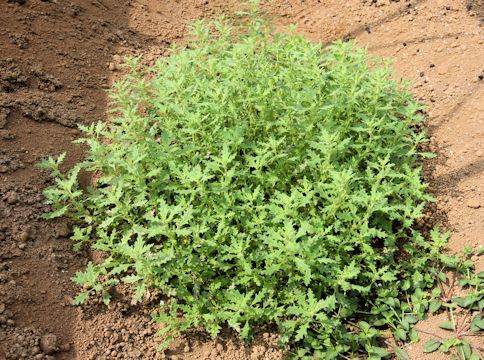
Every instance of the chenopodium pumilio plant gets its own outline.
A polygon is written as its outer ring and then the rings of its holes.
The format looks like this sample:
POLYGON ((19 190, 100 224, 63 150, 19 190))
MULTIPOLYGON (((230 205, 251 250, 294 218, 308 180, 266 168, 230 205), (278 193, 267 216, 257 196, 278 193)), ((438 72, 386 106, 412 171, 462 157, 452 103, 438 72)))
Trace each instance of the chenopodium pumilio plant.
POLYGON ((405 89, 406 83, 395 80, 387 61, 370 57, 352 42, 337 42, 324 49, 293 33, 274 33, 268 24, 256 17, 243 29, 233 27, 223 20, 208 24, 199 21, 193 27, 193 39, 186 49, 173 48, 171 56, 158 59, 151 68, 141 67, 139 58, 126 59, 131 72, 115 84, 111 93, 114 117, 109 122, 83 127, 89 155, 65 175, 58 170, 62 159, 44 161, 44 167, 53 169, 55 184, 44 192, 54 211, 47 217, 70 216, 77 223, 72 239, 107 254, 102 262, 90 265, 73 279, 88 289, 77 297, 78 304, 97 291, 109 302, 109 287, 119 282, 133 284, 135 300, 140 300, 147 289, 157 288, 170 299, 155 318, 166 323, 167 343, 178 333, 194 327, 203 327, 215 337, 224 325, 236 330, 243 339, 250 339, 256 326, 269 323, 278 327, 282 343, 292 345, 298 355, 311 354, 322 359, 364 353, 377 360, 390 354, 379 342, 381 328, 390 328, 401 342, 415 337, 411 325, 423 317, 429 304, 425 290, 435 282, 430 270, 446 240, 437 234, 427 241, 411 227, 431 198, 421 180, 418 146, 426 137, 414 126, 422 121, 421 107, 405 89), (95 174, 95 184, 83 190, 76 181, 80 169, 95 174))

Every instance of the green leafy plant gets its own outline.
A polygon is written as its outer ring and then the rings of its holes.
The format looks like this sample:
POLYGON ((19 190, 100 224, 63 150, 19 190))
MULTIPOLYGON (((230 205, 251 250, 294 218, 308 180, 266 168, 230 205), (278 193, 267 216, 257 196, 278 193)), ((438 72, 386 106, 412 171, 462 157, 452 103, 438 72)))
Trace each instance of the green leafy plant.
POLYGON ((484 272, 475 274, 472 270, 472 263, 469 259, 473 253, 471 248, 464 250, 464 255, 460 257, 442 255, 442 263, 443 267, 436 277, 438 285, 433 289, 429 307, 431 313, 442 311, 448 315, 449 320, 440 323, 438 327, 453 333, 450 337, 444 338, 423 330, 417 330, 435 336, 424 343, 424 352, 430 353, 439 350, 443 352, 452 354, 452 359, 461 360, 477 360, 482 359, 479 355, 484 349, 470 339, 474 337, 484 329, 484 321, 482 317, 482 313, 484 306, 484 290, 482 283, 484 276, 484 272), (452 270, 453 278, 449 280, 444 270, 452 270), (454 296, 456 288, 460 289, 465 295, 454 296))
MULTIPOLYGON (((415 220, 423 217, 425 202, 433 200, 426 190, 417 161, 424 156, 417 149, 426 136, 415 128, 422 121, 421 106, 404 87, 408 84, 395 80, 387 61, 370 57, 353 43, 337 42, 325 49, 294 34, 274 33, 263 20, 255 16, 245 28, 233 28, 225 21, 193 25, 194 40, 184 49, 172 48, 172 56, 159 59, 151 69, 142 67, 138 58, 126 59, 131 72, 113 86, 113 120, 84 127, 87 158, 65 175, 58 169, 62 159, 45 161, 42 166, 53 170, 55 184, 44 192, 54 211, 46 217, 70 216, 76 223, 73 239, 78 247, 85 245, 106 253, 105 259, 74 277, 86 289, 75 301, 81 303, 97 292, 109 303, 109 288, 119 282, 133 284, 135 302, 141 300, 147 289, 157 288, 169 299, 154 319, 165 323, 166 346, 176 334, 194 327, 203 327, 214 337, 224 325, 236 330, 245 341, 251 339, 258 324, 274 324, 281 334, 281 344, 290 344, 296 357, 312 355, 322 359, 367 355, 371 360, 387 357, 391 352, 382 340, 382 330, 390 329, 399 343, 418 339, 412 325, 426 315, 437 269, 447 237, 435 230, 428 240, 412 228, 415 220), (93 174, 93 185, 82 190, 75 179, 80 170, 93 174)), ((394 355, 405 358, 405 350, 395 346, 394 355)))

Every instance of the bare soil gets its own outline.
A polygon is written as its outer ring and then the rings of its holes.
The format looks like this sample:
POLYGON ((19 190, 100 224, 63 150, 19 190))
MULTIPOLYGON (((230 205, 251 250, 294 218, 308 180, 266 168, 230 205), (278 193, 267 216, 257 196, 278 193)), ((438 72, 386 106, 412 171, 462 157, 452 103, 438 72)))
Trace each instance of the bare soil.
MULTIPOLYGON (((42 158, 68 151, 67 167, 81 158, 83 149, 71 142, 80 135, 75 124, 86 124, 104 118, 107 105, 106 90, 119 73, 119 56, 144 53, 147 64, 159 56, 167 55, 166 50, 172 42, 183 42, 187 24, 200 17, 229 16, 241 6, 234 0, 1 0, 0 5, 0 359, 265 359, 282 359, 284 352, 276 347, 277 336, 269 330, 261 330, 252 346, 244 346, 232 333, 222 334, 216 341, 197 333, 178 339, 165 354, 155 352, 160 340, 153 336, 158 327, 150 321, 150 313, 155 306, 156 297, 139 306, 133 306, 120 294, 109 308, 94 302, 83 308, 71 307, 70 303, 77 290, 69 280, 94 254, 73 251, 69 240, 70 224, 64 221, 45 221, 40 217, 45 210, 41 193, 50 179, 34 166, 42 158)), ((484 72, 483 1, 457 0, 267 0, 262 2, 267 13, 279 26, 296 22, 299 31, 314 41, 328 43, 339 38, 354 38, 373 54, 395 58, 394 69, 403 77, 413 80, 412 92, 427 105, 428 127, 431 137, 430 149, 439 153, 439 157, 426 165, 426 178, 438 200, 430 221, 452 231, 449 250, 457 251, 468 245, 475 247, 483 245, 484 225, 484 72)), ((444 314, 416 325, 423 339, 429 338, 428 332, 442 335, 437 326, 444 314)), ((421 343, 410 345, 407 349, 412 359, 447 359, 443 353, 423 354, 421 343)), ((473 345, 483 347, 482 338, 472 338, 473 345)), ((477 268, 482 271, 484 267, 482 259, 476 258, 477 268)))

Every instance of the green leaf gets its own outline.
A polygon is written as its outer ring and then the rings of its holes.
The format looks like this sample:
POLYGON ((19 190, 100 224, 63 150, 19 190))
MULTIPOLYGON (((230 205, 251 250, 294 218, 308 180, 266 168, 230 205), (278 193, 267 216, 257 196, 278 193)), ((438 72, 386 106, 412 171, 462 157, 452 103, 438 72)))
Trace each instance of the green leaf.
POLYGON ((396 329, 394 333, 395 336, 398 340, 405 341, 407 337, 407 334, 405 330, 401 329, 396 329))
POLYGON ((74 304, 72 305, 80 305, 86 302, 86 301, 89 297, 89 293, 87 292, 81 292, 75 297, 72 303, 74 304))
POLYGON ((481 331, 479 330, 484 330, 484 319, 483 319, 481 314, 478 314, 472 319, 470 327, 471 331, 476 332, 481 331))
POLYGON ((423 351, 426 353, 431 353, 435 351, 440 347, 441 343, 439 340, 435 339, 429 339, 424 345, 423 351))
POLYGON ((296 342, 301 340, 307 336, 307 331, 309 327, 309 324, 307 323, 299 327, 299 328, 296 333, 296 335, 294 339, 296 342))
POLYGON ((439 287, 435 287, 432 291, 432 296, 436 298, 440 296, 442 292, 441 288, 439 287))
POLYGON ((310 284, 311 280, 311 269, 302 259, 298 258, 294 258, 294 260, 298 269, 303 275, 304 276, 303 280, 305 285, 307 286, 310 284))
POLYGON ((241 329, 240 336, 242 339, 247 340, 249 337, 251 329, 249 324, 250 323, 246 321, 244 327, 241 329))
POLYGON ((442 305, 442 301, 438 300, 432 300, 434 301, 430 301, 429 306, 429 311, 431 314, 436 312, 440 309, 442 305))
POLYGON ((172 335, 168 335, 164 340, 157 348, 157 350, 161 352, 162 351, 168 348, 171 343, 173 342, 174 338, 174 336, 172 335))
POLYGON ((472 355, 472 351, 471 347, 469 343, 465 341, 464 341, 457 347, 459 354, 461 354, 465 360, 470 359, 471 355, 472 355))
POLYGON ((456 297, 452 299, 452 302, 458 305, 463 308, 467 308, 471 306, 475 301, 476 300, 474 296, 470 295, 462 297, 456 297))
POLYGON ((394 346, 393 349, 398 359, 403 360, 410 360, 410 358, 407 352, 401 348, 399 347, 394 346))
POLYGON ((415 324, 419 321, 418 320, 415 315, 410 314, 406 314, 404 319, 410 324, 415 324))
POLYGON ((377 355, 377 356, 382 358, 386 357, 390 355, 389 351, 385 348, 376 346, 373 346, 372 349, 372 355, 377 355))
POLYGON ((105 291, 102 295, 101 300, 102 298, 102 300, 105 305, 109 305, 111 301, 111 294, 107 291, 105 291))
POLYGON ((409 340, 412 343, 418 342, 419 341, 419 337, 417 331, 413 328, 411 328, 408 334, 409 340))
POLYGON ((455 330, 455 326, 454 322, 450 321, 445 321, 439 324, 440 329, 441 328, 447 330, 453 331, 455 330))
POLYGON ((442 281, 442 283, 447 284, 448 282, 448 280, 446 274, 442 272, 439 272, 437 276, 440 281, 442 281))

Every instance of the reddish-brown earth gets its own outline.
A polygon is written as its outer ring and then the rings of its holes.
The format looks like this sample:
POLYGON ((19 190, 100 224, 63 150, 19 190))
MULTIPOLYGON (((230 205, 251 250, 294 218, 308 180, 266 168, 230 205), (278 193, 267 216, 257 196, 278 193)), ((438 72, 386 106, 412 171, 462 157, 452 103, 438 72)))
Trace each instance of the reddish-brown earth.
MULTIPOLYGON (((183 42, 187 24, 199 17, 212 17, 222 14, 230 15, 241 6, 234 0, 49 0, 3 0, 0 4, 0 360, 7 359, 281 359, 284 353, 276 348, 277 337, 269 332, 261 332, 253 345, 245 346, 230 334, 224 334, 214 341, 201 334, 194 334, 177 340, 164 355, 155 351, 158 341, 153 335, 157 328, 150 320, 151 302, 135 308, 120 295, 110 308, 95 303, 83 308, 71 307, 70 303, 77 290, 69 279, 94 254, 73 252, 69 238, 69 224, 62 221, 43 221, 41 216, 45 209, 40 191, 49 183, 48 175, 33 166, 42 158, 68 150, 67 167, 82 156, 82 149, 70 143, 80 135, 74 126, 105 118, 106 90, 117 75, 120 55, 144 53, 146 63, 163 54, 172 42, 183 42)), ((412 92, 428 106, 428 126, 431 137, 431 149, 439 153, 439 158, 428 164, 427 180, 438 200, 433 221, 452 231, 449 249, 454 252, 466 245, 481 246, 484 233, 484 103, 483 80, 484 72, 483 1, 455 0, 347 0, 266 0, 261 2, 268 15, 279 25, 297 23, 299 31, 314 41, 327 43, 338 38, 354 38, 373 54, 393 57, 395 70, 404 77, 413 80, 412 92)), ((424 355, 420 344, 407 346, 411 359, 447 359, 439 353, 424 355)), ((441 316, 416 325, 425 341, 429 332, 444 335, 436 328, 441 316)), ((484 347, 481 338, 470 339, 475 346, 484 347)), ((475 258, 479 270, 484 270, 483 261, 475 258)))

